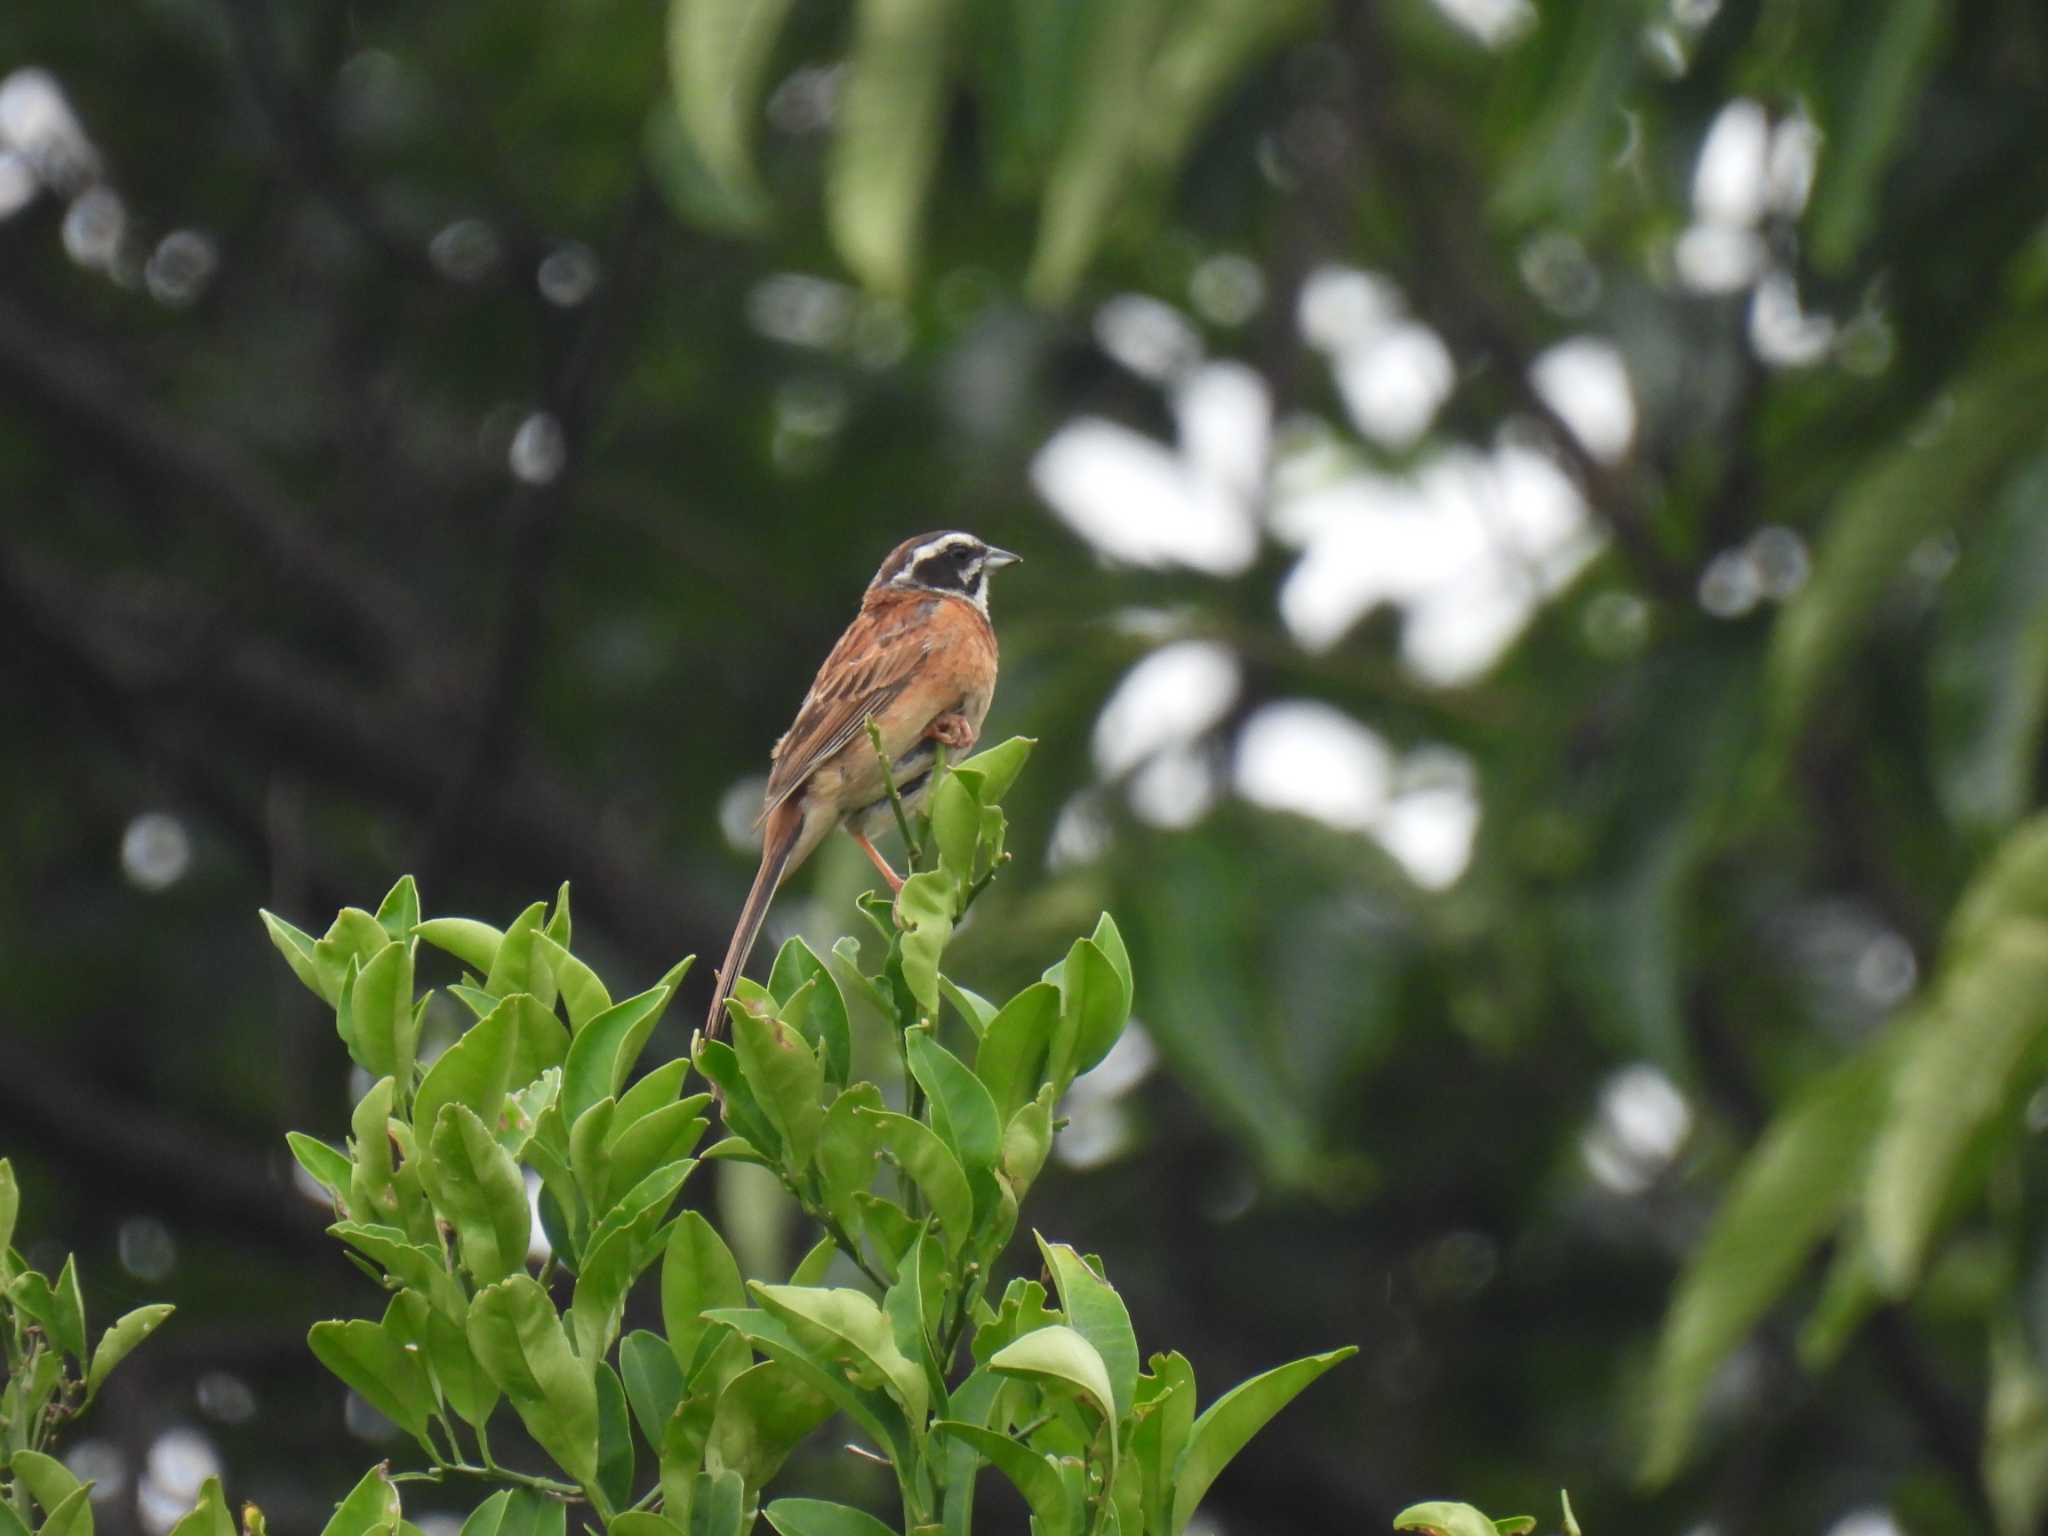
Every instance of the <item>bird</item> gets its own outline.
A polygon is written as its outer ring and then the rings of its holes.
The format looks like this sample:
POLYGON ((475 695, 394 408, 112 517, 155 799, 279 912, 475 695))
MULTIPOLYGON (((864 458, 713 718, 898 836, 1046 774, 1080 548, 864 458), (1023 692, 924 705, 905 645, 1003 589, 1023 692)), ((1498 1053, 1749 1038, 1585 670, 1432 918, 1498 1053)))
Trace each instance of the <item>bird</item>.
POLYGON ((871 841, 894 816, 867 722, 874 720, 905 808, 917 806, 930 787, 940 745, 956 755, 972 750, 992 700, 999 652, 988 609, 988 577, 1022 558, 966 532, 951 529, 907 538, 890 552, 865 590, 859 613, 830 652, 798 709, 795 721, 774 746, 759 826, 764 834, 761 860, 718 976, 704 1034, 716 1040, 725 1019, 725 1006, 744 968, 779 884, 811 854, 833 828, 844 825, 894 892, 904 884, 871 841))

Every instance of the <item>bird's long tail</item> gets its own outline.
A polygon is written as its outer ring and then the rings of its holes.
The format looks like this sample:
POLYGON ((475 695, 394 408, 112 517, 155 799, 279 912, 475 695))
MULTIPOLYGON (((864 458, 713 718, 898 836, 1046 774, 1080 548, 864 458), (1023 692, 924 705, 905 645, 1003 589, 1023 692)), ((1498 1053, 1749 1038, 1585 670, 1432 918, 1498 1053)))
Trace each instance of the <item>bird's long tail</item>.
POLYGON ((705 1027, 706 1039, 717 1039, 726 1021, 726 1004, 750 955, 770 905, 801 834, 804 820, 800 806, 793 800, 776 807, 765 819, 762 861, 739 918, 720 972, 705 1027))

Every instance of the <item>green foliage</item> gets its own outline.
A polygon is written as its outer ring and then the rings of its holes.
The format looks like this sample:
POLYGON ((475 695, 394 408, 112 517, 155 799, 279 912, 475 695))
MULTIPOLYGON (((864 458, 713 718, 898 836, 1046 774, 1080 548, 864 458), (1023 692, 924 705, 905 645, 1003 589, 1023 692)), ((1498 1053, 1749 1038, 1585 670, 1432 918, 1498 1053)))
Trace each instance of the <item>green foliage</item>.
MULTIPOLYGON (((1134 981, 1121 935, 1108 917, 1007 1004, 986 1005, 942 974, 947 939, 1005 862, 1002 802, 1031 746, 1015 739, 948 769, 912 832, 911 879, 876 919, 877 955, 834 947, 858 993, 878 1005, 899 1053, 898 1111, 875 1083, 850 1083, 850 1012, 839 974, 795 938, 779 953, 767 986, 742 981, 730 1001, 732 1044, 697 1039, 694 1060, 719 1093, 728 1136, 712 1154, 768 1168, 825 1235, 786 1284, 745 1282, 727 1244, 696 1209, 672 1214, 706 1127, 706 1096, 679 1097, 688 1063, 676 1060, 633 1075, 689 961, 622 1003, 570 948, 566 888, 550 921, 536 902, 503 931, 468 919, 424 919, 409 878, 383 902, 377 937, 347 915, 320 941, 265 915, 292 972, 332 1006, 364 1069, 384 1068, 358 1107, 345 1151, 295 1134, 290 1148, 343 1217, 332 1228, 392 1295, 384 1319, 318 1322, 308 1339, 319 1361, 416 1441, 430 1477, 504 1482, 470 1519, 478 1536, 536 1529, 547 1497, 580 1499, 619 1536, 742 1536, 762 1513, 783 1536, 870 1536, 874 1517, 813 1499, 761 1500, 791 1453, 837 1410, 848 1415, 894 1469, 906 1528, 967 1531, 977 1471, 991 1464, 1022 1491, 1046 1536, 1115 1530, 1178 1536, 1218 1473, 1291 1398, 1350 1349, 1297 1361, 1227 1391, 1197 1417, 1192 1369, 1176 1354, 1143 1371, 1131 1317, 1097 1261, 1038 1237, 1053 1294, 1018 1280, 994 1307, 987 1294, 1052 1138, 1054 1107, 1075 1078, 1105 1057, 1129 1020, 1134 981), (451 985, 473 1019, 431 1065, 417 1061, 415 962, 420 938, 487 978, 451 985), (486 1425, 506 1403, 562 1476, 513 1473, 494 1459, 486 1425), (629 1296, 657 1267, 662 1330, 619 1335, 629 1296), (966 1001, 973 1065, 943 1041, 941 996, 966 1001), (528 1181, 542 1189, 540 1235, 531 1222, 528 1181)), ((337 1509, 329 1536, 385 1529, 401 1520, 396 1483, 379 1467, 337 1509)), ((58 1336, 71 1328, 67 1285, 14 1288, 58 1336)))
POLYGON ((0 1343, 7 1373, 0 1389, 0 1532, 10 1536, 92 1536, 91 1483, 83 1484, 50 1452, 61 1432, 91 1405, 113 1370, 172 1314, 171 1305, 149 1304, 124 1313, 90 1348, 86 1314, 74 1257, 67 1255, 55 1282, 29 1266, 16 1245, 21 1192, 10 1159, 0 1157, 0 1343))

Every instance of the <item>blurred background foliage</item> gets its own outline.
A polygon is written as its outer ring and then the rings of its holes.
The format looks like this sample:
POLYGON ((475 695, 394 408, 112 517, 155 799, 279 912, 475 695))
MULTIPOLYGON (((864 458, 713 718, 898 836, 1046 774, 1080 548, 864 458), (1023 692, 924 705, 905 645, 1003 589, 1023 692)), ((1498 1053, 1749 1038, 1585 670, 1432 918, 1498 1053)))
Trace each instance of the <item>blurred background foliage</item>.
MULTIPOLYGON (((2048 1480, 2042 1075, 2048 1068, 2048 859, 2036 828, 2048 683, 2048 15, 2025 1, 1582 0, 860 0, 562 0, 448 8, 353 0, 149 0, 131 7, 13 5, 0 20, 0 860, 0 1141, 25 1187, 22 1230, 78 1252, 95 1316, 162 1298, 180 1312, 106 1391, 73 1462, 101 1480, 100 1528, 162 1530, 215 1466, 281 1530, 313 1528, 383 1429, 305 1351, 306 1324, 369 1305, 288 1169, 286 1127, 338 1137, 351 1099, 341 1043, 267 953, 258 904, 308 923, 415 868, 434 908, 499 920, 571 879, 582 947, 626 979, 720 947, 753 865, 746 832, 771 744, 883 551, 912 531, 964 525, 1028 557, 995 596, 1005 675, 990 729, 1043 743, 1011 807, 1018 856, 951 956, 1000 993, 1106 905, 1131 940, 1144 1035, 1076 1088, 1043 1223, 1109 1261, 1150 1349, 1177 1343, 1210 1381, 1345 1340, 1363 1359, 1230 1470, 1204 1508, 1215 1530, 1356 1531, 1425 1496, 1548 1510, 1566 1482, 1590 1531, 2017 1532, 2039 1528, 2048 1480)), ((829 942, 868 876, 848 843, 803 874, 773 921, 829 942)), ((786 1216, 731 1179, 718 1196, 762 1271, 790 1261, 786 1216)), ((859 1477, 838 1460, 799 1469, 819 1492, 859 1477)))

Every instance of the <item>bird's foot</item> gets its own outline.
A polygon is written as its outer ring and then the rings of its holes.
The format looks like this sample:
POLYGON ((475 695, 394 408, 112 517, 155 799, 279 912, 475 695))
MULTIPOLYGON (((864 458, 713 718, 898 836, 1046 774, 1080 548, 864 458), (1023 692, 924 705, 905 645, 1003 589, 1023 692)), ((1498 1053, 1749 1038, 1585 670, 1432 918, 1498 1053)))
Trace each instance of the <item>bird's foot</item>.
POLYGON ((976 730, 962 713, 950 711, 937 716, 926 729, 925 737, 939 742, 954 752, 964 753, 972 750, 977 738, 976 730))

